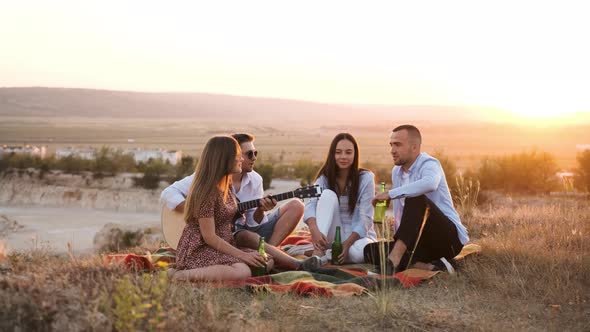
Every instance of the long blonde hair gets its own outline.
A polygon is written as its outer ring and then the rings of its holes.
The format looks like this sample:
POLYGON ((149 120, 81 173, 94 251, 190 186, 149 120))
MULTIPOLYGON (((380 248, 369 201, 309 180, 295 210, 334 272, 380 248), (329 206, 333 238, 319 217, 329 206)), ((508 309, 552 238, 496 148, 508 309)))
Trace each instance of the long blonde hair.
POLYGON ((196 166, 194 179, 191 185, 186 201, 184 218, 187 223, 195 216, 206 200, 218 190, 222 191, 224 202, 227 202, 230 189, 231 176, 237 157, 241 152, 240 146, 234 138, 230 136, 213 136, 206 144, 202 153, 201 158, 196 166))

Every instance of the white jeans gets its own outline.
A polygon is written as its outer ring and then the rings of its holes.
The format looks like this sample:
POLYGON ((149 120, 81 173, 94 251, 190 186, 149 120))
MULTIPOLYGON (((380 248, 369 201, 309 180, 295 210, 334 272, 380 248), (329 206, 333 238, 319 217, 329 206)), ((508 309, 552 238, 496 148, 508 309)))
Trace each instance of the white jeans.
MULTIPOLYGON (((341 226, 341 238, 344 242, 352 233, 352 229, 342 227, 340 213, 340 208, 338 198, 334 191, 325 189, 322 193, 318 201, 316 209, 316 222, 320 232, 326 236, 330 245, 334 241, 335 235, 335 230, 337 226, 341 226)), ((363 250, 366 245, 375 241, 368 238, 361 238, 354 242, 349 251, 347 262, 354 263, 364 263, 364 255, 363 250)))

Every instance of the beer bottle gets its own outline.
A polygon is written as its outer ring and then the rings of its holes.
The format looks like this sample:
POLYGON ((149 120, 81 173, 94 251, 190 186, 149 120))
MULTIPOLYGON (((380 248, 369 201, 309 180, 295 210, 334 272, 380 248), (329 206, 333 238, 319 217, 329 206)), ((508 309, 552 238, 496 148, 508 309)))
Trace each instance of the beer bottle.
POLYGON ((340 265, 338 258, 342 253, 343 251, 343 247, 341 239, 341 230, 340 226, 337 226, 336 229, 335 238, 331 248, 332 262, 333 265, 340 265))
MULTIPOLYGON (((267 255, 265 251, 265 241, 264 237, 259 237, 259 242, 258 251, 266 260, 267 256, 267 255)), ((253 270, 252 275, 255 276, 261 276, 266 274, 266 270, 267 268, 266 264, 262 267, 254 267, 253 270)))
MULTIPOLYGON (((387 207, 386 201, 380 201, 376 203, 374 210, 374 215, 373 219, 374 223, 382 223, 387 207)), ((385 182, 381 182, 381 192, 385 192, 385 182)))

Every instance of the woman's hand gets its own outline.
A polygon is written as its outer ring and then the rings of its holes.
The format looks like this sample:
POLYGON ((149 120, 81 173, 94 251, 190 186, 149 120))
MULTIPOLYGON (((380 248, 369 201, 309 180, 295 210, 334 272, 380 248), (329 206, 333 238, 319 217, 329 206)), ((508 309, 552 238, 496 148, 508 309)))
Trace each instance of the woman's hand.
POLYGON ((324 251, 327 249, 328 245, 328 241, 327 237, 316 228, 314 230, 310 228, 311 235, 313 244, 315 249, 320 251, 324 251))
POLYGON ((341 254, 339 255, 337 259, 340 264, 344 264, 346 260, 347 262, 349 250, 351 246, 352 245, 345 242, 343 242, 343 249, 341 254))
POLYGON ((326 236, 322 233, 320 231, 316 223, 316 219, 317 218, 313 217, 306 220, 306 222, 310 231, 312 239, 311 240, 315 250, 318 251, 324 252, 328 247, 328 240, 326 236))
POLYGON ((253 252, 243 252, 243 254, 239 258, 243 261, 248 265, 254 267, 262 267, 266 266, 267 262, 267 258, 255 251, 251 251, 253 252))

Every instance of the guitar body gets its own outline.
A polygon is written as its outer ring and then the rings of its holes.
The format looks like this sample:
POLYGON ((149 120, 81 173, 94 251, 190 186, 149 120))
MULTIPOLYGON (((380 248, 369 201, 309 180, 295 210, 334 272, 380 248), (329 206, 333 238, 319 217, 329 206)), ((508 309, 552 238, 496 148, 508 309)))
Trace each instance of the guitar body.
POLYGON ((183 231, 186 224, 183 214, 170 209, 163 205, 161 215, 161 222, 164 238, 167 243, 171 247, 176 250, 181 236, 183 231))
MULTIPOLYGON (((176 250, 183 231, 186 224, 182 213, 169 209, 165 205, 162 207, 161 222, 164 238, 169 246, 176 250)), ((321 188, 317 185, 310 186, 299 188, 293 191, 271 196, 278 201, 296 197, 302 199, 306 198, 319 197, 321 194, 321 188)), ((242 213, 247 210, 258 206, 260 200, 252 200, 238 203, 238 212, 242 213)))

